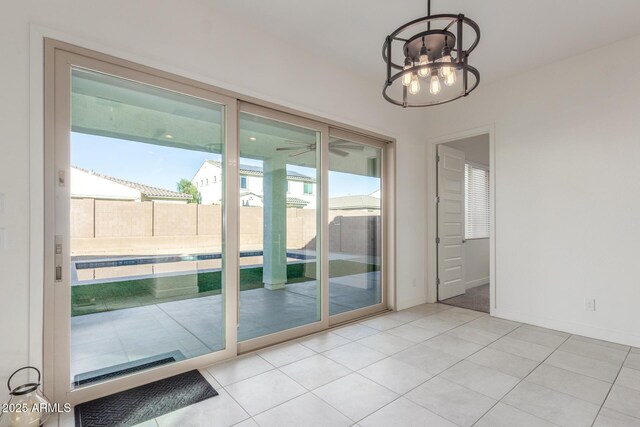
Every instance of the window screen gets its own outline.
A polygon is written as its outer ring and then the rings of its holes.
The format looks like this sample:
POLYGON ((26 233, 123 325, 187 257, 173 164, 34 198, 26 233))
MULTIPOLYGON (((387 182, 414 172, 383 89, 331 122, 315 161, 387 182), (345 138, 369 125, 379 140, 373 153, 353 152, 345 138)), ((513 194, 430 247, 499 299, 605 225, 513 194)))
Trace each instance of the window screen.
POLYGON ((490 225, 489 214, 490 209, 489 204, 489 171, 483 168, 467 163, 465 166, 465 238, 469 239, 488 238, 490 225))

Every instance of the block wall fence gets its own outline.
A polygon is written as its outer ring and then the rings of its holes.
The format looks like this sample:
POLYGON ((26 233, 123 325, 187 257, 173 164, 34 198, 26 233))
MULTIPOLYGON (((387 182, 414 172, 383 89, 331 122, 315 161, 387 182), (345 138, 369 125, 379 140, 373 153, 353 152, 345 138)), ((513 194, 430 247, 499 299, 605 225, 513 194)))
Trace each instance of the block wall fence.
MULTIPOLYGON (((222 214, 220 205, 174 204, 170 203, 117 201, 92 199, 71 199, 71 240, 72 256, 129 255, 146 255, 220 252, 222 239, 222 214)), ((330 251, 360 255, 373 255, 377 253, 380 220, 378 212, 347 210, 330 210, 330 251)), ((287 249, 315 249, 316 235, 316 210, 309 209, 287 208, 287 249)), ((263 207, 240 207, 240 251, 261 250, 263 242, 263 207)))

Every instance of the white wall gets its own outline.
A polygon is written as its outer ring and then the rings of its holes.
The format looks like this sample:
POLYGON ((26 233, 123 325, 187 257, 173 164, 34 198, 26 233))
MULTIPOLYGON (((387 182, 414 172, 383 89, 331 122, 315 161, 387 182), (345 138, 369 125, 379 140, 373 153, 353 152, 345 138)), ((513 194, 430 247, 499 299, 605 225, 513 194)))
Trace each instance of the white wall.
POLYGON ((488 134, 485 134, 461 139, 445 143, 446 146, 463 151, 465 154, 465 160, 473 162, 485 166, 488 168, 490 164, 490 143, 488 134))
MULTIPOLYGON (((382 81, 369 81, 353 74, 342 66, 325 61, 317 52, 306 52, 251 28, 238 17, 226 15, 212 1, 136 0, 85 1, 67 0, 4 0, 0 21, 0 57, 4 58, 0 73, 0 115, 3 133, 0 139, 0 193, 6 194, 6 213, 0 215, 0 227, 6 230, 6 248, 0 248, 0 312, 3 318, 0 345, 0 385, 11 371, 28 363, 31 346, 31 362, 39 364, 41 303, 42 210, 41 147, 41 127, 30 128, 30 119, 36 125, 41 122, 40 39, 30 40, 30 25, 35 25, 34 34, 40 31, 71 42, 264 99, 385 134, 397 138, 398 204, 413 208, 399 210, 397 216, 397 302, 399 307, 406 307, 426 301, 424 258, 425 248, 425 228, 424 221, 426 185, 424 136, 414 124, 420 123, 422 111, 403 110, 384 102, 380 94, 382 81), (30 72, 34 74, 35 85, 30 88, 30 72), (37 261, 30 265, 30 253, 37 261), (30 137, 37 143, 30 147, 30 137), (36 49, 31 57, 30 45, 36 49), (30 295, 31 278, 34 292, 30 295), (30 172, 36 177, 32 182, 30 172)), ((0 402, 6 397, 1 389, 0 402)))
POLYGON ((466 289, 487 284, 490 282, 490 240, 488 239, 477 239, 467 240, 464 246, 464 252, 465 274, 464 274, 466 289))
POLYGON ((640 235, 640 182, 637 173, 640 158, 640 79, 636 78, 640 57, 628 53, 640 51, 640 36, 494 84, 485 85, 463 100, 430 111, 427 126, 433 137, 495 123, 496 239, 496 315, 507 318, 628 344, 640 346, 640 280, 637 273, 640 235), (596 299, 596 312, 588 312, 583 308, 586 297, 596 299))
MULTIPOLYGON (((488 237, 485 239, 477 239, 467 240, 464 246, 464 276, 466 289, 483 285, 488 284, 490 279, 490 241, 488 237)), ((490 142, 488 133, 458 140, 446 143, 444 145, 464 152, 466 160, 485 167, 488 169, 490 164, 490 142)))

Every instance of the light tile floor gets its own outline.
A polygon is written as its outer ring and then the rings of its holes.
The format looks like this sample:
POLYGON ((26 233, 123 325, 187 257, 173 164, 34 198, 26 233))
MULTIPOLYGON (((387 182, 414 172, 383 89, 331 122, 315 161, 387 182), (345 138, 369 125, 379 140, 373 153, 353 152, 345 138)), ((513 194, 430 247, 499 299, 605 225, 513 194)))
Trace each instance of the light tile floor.
MULTIPOLYGON (((266 349, 209 367, 202 372, 219 392, 219 396, 153 420, 145 426, 364 426, 503 426, 507 427, 550 426, 640 426, 640 349, 609 343, 491 317, 482 313, 431 303, 378 317, 266 349)), ((61 417, 61 425, 72 425, 72 416, 61 417)))

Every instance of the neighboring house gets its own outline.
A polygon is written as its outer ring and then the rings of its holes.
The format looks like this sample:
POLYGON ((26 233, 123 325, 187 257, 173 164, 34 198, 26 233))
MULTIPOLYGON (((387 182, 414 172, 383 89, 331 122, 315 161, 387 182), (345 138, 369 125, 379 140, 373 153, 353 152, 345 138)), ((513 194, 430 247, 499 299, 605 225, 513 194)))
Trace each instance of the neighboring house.
MULTIPOLYGON (((220 161, 206 160, 191 181, 200 192, 202 204, 220 204, 222 197, 222 170, 220 161)), ((287 171, 287 207, 293 207, 315 209, 316 205, 316 179, 293 171, 287 171)), ((240 197, 242 206, 262 206, 263 184, 263 171, 261 166, 245 165, 240 164, 240 197)))
POLYGON ((381 198, 370 195, 352 195, 348 196, 343 196, 331 198, 329 200, 329 210, 358 210, 371 212, 372 211, 379 211, 381 206, 381 198))
POLYGON ((369 196, 374 197, 380 199, 381 197, 381 191, 380 189, 370 194, 369 195, 369 196))
POLYGON ((192 199, 191 195, 129 181, 101 174, 91 171, 72 166, 71 169, 71 198, 81 199, 86 198, 105 200, 134 201, 134 202, 149 201, 169 203, 186 203, 192 199))
MULTIPOLYGON (((263 207, 262 195, 257 194, 252 192, 240 192, 240 198, 241 206, 248 207, 263 207)), ((309 203, 308 201, 295 197, 287 196, 287 208, 305 208, 309 203)))

